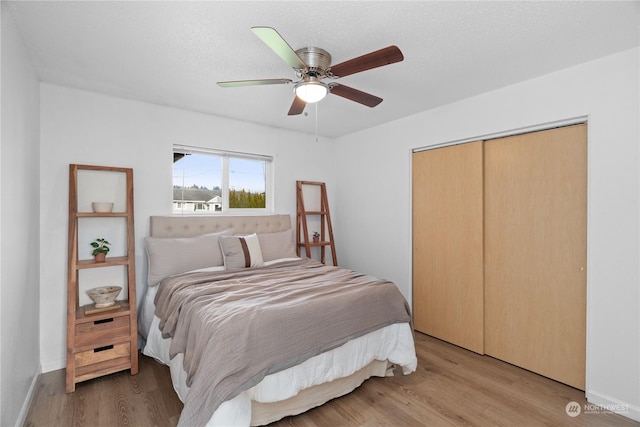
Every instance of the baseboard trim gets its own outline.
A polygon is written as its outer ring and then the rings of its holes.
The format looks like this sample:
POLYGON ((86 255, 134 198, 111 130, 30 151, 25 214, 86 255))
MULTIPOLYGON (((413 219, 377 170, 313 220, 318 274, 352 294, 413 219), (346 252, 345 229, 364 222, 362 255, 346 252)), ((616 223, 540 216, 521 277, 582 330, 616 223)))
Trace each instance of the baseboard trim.
POLYGON ((623 402, 609 396, 597 393, 591 392, 585 394, 588 404, 595 405, 600 408, 585 408, 582 410, 589 410, 593 412, 595 410, 601 410, 603 409, 640 422, 640 407, 623 402))
POLYGON ((33 376, 32 381, 16 422, 15 427, 19 427, 24 426, 32 401, 37 383, 39 377, 42 372, 42 365, 40 365, 36 371, 33 376))
POLYGON ((42 373, 45 373, 54 371, 62 369, 65 369, 66 365, 66 360, 64 359, 59 359, 61 360, 56 360, 48 362, 42 364, 41 369, 42 373))

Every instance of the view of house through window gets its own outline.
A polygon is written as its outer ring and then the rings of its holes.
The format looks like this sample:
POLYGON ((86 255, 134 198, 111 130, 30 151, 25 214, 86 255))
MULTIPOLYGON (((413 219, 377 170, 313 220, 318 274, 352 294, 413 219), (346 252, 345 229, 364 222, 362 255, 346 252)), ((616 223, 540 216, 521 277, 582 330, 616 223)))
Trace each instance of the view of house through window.
POLYGON ((266 210, 268 206, 269 192, 268 178, 271 172, 271 158, 264 156, 180 147, 175 146, 173 156, 173 213, 190 214, 201 214, 225 212, 235 209, 266 210))

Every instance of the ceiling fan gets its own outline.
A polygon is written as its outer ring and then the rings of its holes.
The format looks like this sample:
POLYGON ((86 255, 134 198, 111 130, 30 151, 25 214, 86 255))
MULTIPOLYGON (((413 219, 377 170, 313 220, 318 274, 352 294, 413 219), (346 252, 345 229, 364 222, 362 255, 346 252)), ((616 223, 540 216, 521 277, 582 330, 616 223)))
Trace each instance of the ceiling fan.
POLYGON ((290 79, 271 79, 226 81, 216 83, 222 87, 240 87, 258 85, 283 84, 294 84, 294 91, 296 95, 287 115, 300 115, 304 110, 307 103, 313 103, 322 99, 329 93, 345 98, 370 107, 376 107, 383 99, 368 93, 334 82, 328 83, 321 81, 326 78, 335 79, 401 61, 405 58, 397 46, 390 46, 343 62, 335 65, 331 65, 331 55, 323 49, 316 47, 305 47, 294 51, 275 29, 268 27, 251 27, 254 34, 258 37, 292 68, 299 80, 294 82, 290 79))

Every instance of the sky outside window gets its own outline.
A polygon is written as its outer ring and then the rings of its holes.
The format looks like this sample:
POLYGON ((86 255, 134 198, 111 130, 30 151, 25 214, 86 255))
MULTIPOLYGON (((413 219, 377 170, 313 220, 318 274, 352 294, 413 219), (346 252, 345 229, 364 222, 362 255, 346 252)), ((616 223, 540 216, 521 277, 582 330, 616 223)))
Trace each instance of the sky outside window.
POLYGON ((174 163, 173 170, 173 184, 180 187, 189 188, 196 186, 199 188, 205 188, 210 190, 218 188, 222 188, 222 160, 221 156, 211 155, 192 154, 186 155, 174 163))
POLYGON ((256 193, 264 193, 266 177, 265 162, 261 160, 257 160, 236 158, 229 158, 229 189, 241 190, 244 189, 256 193))
MULTIPOLYGON (((222 156, 194 153, 183 157, 175 162, 173 168, 173 185, 186 188, 196 187, 209 189, 222 188, 222 156)), ((262 160, 236 158, 230 157, 229 162, 229 189, 244 190, 257 193, 264 193, 266 189, 266 162, 262 160)))

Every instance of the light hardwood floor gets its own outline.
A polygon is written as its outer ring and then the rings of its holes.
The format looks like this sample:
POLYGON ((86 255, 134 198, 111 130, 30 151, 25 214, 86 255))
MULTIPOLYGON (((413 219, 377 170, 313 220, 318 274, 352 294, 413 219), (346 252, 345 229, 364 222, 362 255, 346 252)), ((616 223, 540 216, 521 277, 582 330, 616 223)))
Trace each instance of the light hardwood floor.
MULTIPOLYGON (((636 426, 640 424, 623 416, 592 410, 574 417, 568 416, 565 410, 568 403, 574 401, 584 408, 586 403, 583 392, 489 357, 482 356, 428 336, 416 332, 416 348, 418 356, 418 369, 412 375, 370 379, 352 393, 295 417, 289 417, 273 424, 274 427, 293 426, 538 426, 636 426)), ((90 426, 94 427, 129 426, 176 426, 182 406, 173 390, 168 369, 151 359, 141 355, 138 375, 132 376, 126 371, 78 384, 74 393, 66 395, 64 370, 42 374, 38 381, 33 401, 25 423, 27 427, 46 426, 90 426)))

